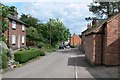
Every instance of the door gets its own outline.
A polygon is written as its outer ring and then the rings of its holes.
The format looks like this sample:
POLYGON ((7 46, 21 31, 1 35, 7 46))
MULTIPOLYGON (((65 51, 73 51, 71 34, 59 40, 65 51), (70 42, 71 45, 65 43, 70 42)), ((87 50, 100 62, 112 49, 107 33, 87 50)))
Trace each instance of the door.
POLYGON ((18 37, 18 48, 20 48, 20 34, 18 37))

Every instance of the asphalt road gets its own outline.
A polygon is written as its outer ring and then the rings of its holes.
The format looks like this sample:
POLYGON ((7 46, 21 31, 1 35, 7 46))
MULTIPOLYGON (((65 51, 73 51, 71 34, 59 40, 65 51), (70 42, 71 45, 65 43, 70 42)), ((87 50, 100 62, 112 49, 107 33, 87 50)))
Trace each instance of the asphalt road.
POLYGON ((5 78, 75 78, 75 60, 72 60, 72 58, 77 56, 77 52, 79 52, 75 49, 63 49, 65 50, 60 50, 56 52, 48 54, 47 55, 43 57, 38 60, 31 62, 23 66, 18 68, 11 71, 9 71, 7 72, 2 75, 4 79, 5 78))
POLYGON ((70 80, 70 78, 74 80, 76 80, 80 78, 88 78, 88 80, 91 78, 118 78, 118 67, 110 67, 100 66, 92 67, 89 63, 85 58, 85 54, 83 54, 80 50, 76 49, 66 49, 62 50, 58 50, 58 51, 53 53, 49 53, 45 56, 41 58, 31 62, 23 66, 12 70, 7 72, 2 75, 3 78, 69 78, 69 80, 70 80))

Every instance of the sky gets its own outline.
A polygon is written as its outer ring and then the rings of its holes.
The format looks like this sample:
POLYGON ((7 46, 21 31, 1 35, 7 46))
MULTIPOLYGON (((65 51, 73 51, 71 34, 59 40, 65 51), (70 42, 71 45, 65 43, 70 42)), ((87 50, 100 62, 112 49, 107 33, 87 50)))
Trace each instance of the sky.
POLYGON ((37 18, 42 22, 46 23, 49 19, 50 18, 59 18, 70 31, 72 35, 73 34, 75 33, 79 35, 82 32, 87 28, 87 23, 90 23, 84 19, 86 18, 84 17, 89 17, 94 15, 90 12, 89 11, 88 5, 92 2, 94 1, 90 0, 89 1, 83 0, 85 1, 81 0, 70 0, 67 1, 63 0, 65 1, 55 0, 48 1, 42 0, 34 0, 30 2, 31 1, 25 1, 27 2, 21 0, 21 2, 19 1, 15 1, 17 2, 13 1, 5 0, 5 3, 4 1, 2 2, 4 5, 11 6, 16 6, 19 14, 19 18, 22 13, 27 14, 31 14, 32 16, 37 18))

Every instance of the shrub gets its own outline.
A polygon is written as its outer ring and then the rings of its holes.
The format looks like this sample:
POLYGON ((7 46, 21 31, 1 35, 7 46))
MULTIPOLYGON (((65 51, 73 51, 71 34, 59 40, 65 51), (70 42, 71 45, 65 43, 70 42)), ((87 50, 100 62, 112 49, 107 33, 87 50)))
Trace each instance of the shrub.
POLYGON ((25 49, 24 48, 20 48, 19 52, 20 51, 25 51, 25 49))
POLYGON ((23 63, 35 58, 38 56, 44 56, 45 54, 39 50, 28 50, 24 51, 21 51, 17 52, 14 54, 15 58, 15 61, 17 61, 21 63, 23 63))
POLYGON ((45 56, 45 53, 43 52, 41 52, 40 56, 45 56))
POLYGON ((0 68, 7 68, 8 67, 8 63, 7 56, 5 54, 1 54, 0 57, 0 68))
POLYGON ((42 48, 44 45, 44 43, 40 42, 38 44, 37 42, 37 47, 40 48, 42 48))
POLYGON ((6 38, 6 37, 2 35, 1 37, 0 35, 0 41, 5 41, 3 42, 7 43, 6 38))

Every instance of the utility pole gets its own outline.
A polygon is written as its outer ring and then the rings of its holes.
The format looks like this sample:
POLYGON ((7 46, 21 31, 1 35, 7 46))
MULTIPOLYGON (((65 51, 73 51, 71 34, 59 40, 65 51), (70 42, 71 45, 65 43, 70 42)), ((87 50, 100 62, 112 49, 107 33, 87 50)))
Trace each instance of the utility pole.
POLYGON ((50 20, 50 46, 51 44, 51 25, 52 27, 51 18, 50 20))

